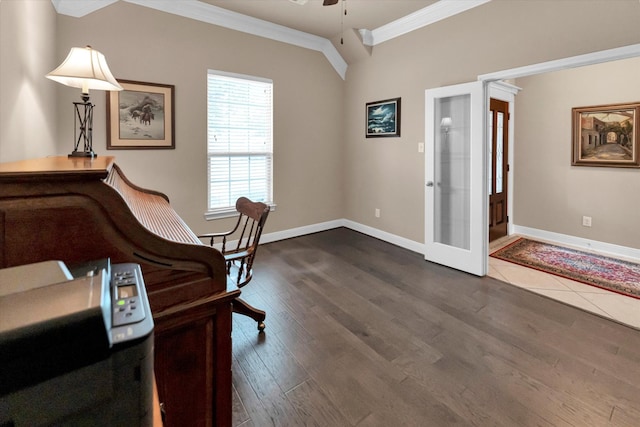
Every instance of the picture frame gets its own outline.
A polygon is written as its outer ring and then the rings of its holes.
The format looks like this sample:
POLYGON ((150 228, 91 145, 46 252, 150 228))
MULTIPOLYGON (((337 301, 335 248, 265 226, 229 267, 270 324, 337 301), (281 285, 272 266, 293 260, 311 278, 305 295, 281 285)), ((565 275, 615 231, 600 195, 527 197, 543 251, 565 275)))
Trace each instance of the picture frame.
POLYGON ((161 84, 126 80, 117 80, 124 89, 120 91, 110 91, 106 97, 107 145, 107 150, 124 149, 175 149, 175 122, 174 109, 175 89, 174 85, 161 84))
POLYGON ((640 167, 640 148, 638 134, 640 126, 640 103, 629 103, 579 107, 572 108, 572 166, 595 166, 636 168, 640 167))
POLYGON ((366 103, 366 138, 395 137, 400 137, 401 121, 401 97, 379 101, 366 103))

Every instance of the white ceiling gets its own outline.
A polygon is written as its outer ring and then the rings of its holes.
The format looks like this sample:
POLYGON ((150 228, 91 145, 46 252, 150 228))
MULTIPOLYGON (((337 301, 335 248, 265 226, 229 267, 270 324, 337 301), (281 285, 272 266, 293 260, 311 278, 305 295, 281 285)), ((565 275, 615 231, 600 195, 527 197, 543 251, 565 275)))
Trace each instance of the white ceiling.
POLYGON ((340 0, 337 5, 323 6, 323 0, 308 0, 306 4, 296 3, 289 0, 200 0, 206 3, 256 18, 329 39, 339 38, 342 29, 364 29, 373 30, 433 4, 438 0, 340 0), (347 14, 342 13, 346 8, 347 14))
MULTIPOLYGON (((368 48, 417 29, 486 3, 492 0, 339 0, 336 5, 322 6, 324 0, 131 0, 123 1, 232 29, 322 52, 340 76, 344 79, 348 63, 358 59, 358 55, 371 54, 368 48)), ((86 15, 121 0, 51 0, 58 13, 78 17, 86 15)))

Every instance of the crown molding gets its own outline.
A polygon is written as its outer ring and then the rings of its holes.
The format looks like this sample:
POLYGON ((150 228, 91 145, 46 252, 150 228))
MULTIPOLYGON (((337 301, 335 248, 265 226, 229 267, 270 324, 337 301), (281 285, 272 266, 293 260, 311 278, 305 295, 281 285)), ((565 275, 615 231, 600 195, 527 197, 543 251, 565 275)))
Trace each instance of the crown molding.
POLYGON ((390 23, 373 30, 369 30, 365 29, 359 30, 364 44, 369 46, 373 46, 408 33, 463 12, 487 3, 492 0, 440 0, 431 5, 390 23))
POLYGON ((322 52, 343 80, 346 76, 347 64, 330 41, 324 38, 259 19, 195 0, 123 0, 131 3, 223 27, 313 50, 322 52))
MULTIPOLYGON (((347 64, 335 47, 328 39, 255 18, 195 0, 124 0, 126 2, 180 16, 274 40, 323 53, 333 67, 344 81, 346 77, 347 64)), ((119 0, 51 0, 58 13, 76 17, 81 17, 118 1, 119 0)))
POLYGON ((57 13, 74 17, 79 18, 105 7, 118 1, 119 0, 51 0, 52 3, 57 13))
MULTIPOLYGON (((248 16, 196 0, 122 0, 126 2, 246 33, 321 52, 344 81, 348 65, 330 40, 304 32, 248 16)), ((373 46, 484 4, 492 0, 440 0, 425 8, 373 30, 363 29, 359 30, 364 45, 373 46)), ((58 13, 76 17, 81 17, 114 3, 120 0, 51 0, 58 13)))

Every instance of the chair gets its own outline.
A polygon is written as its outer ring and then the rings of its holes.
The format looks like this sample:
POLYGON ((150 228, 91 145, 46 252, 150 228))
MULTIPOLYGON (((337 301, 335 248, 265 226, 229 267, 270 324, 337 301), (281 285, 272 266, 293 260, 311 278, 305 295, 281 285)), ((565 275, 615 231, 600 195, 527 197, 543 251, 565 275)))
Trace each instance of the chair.
MULTIPOLYGON (((253 202, 245 197, 239 197, 236 202, 236 209, 239 215, 234 228, 226 232, 218 233, 210 233, 199 235, 198 238, 209 239, 209 245, 221 244, 221 252, 225 258, 228 277, 235 282, 239 289, 251 282, 253 271, 253 264, 262 232, 270 210, 269 206, 261 202, 253 202)), ((266 316, 265 311, 255 308, 240 298, 236 298, 232 304, 233 312, 250 317, 258 323, 258 329, 261 333, 265 327, 264 321, 266 316)))

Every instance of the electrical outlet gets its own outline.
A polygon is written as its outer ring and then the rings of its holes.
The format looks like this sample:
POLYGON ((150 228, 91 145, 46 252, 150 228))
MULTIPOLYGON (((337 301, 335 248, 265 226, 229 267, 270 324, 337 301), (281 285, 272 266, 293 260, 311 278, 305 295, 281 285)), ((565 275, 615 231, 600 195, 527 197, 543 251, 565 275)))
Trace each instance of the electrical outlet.
POLYGON ((591 227, 592 225, 592 218, 588 216, 583 216, 582 219, 582 225, 586 227, 591 227))
POLYGON ((376 208, 375 211, 375 217, 378 218, 380 217, 380 209, 376 208))

